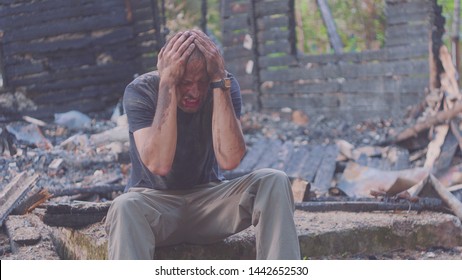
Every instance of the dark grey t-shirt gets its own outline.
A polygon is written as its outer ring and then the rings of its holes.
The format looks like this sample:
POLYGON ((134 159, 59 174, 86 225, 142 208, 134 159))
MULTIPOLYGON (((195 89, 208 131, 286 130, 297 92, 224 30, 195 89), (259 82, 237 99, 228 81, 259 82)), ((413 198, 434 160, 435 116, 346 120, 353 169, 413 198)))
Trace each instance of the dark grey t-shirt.
MULTIPOLYGON (((151 173, 142 162, 135 143, 133 134, 136 130, 151 126, 155 114, 157 102, 159 83, 159 78, 157 72, 153 71, 140 76, 130 83, 126 88, 123 101, 124 107, 127 114, 129 126, 130 152, 132 167, 129 181, 126 190, 132 187, 142 187, 158 189, 187 189, 202 184, 223 179, 214 154, 212 138, 212 116, 213 96, 210 90, 201 109, 195 113, 186 113, 178 108, 177 113, 177 146, 171 171, 165 176, 161 176, 151 173)), ((231 79, 231 94, 234 110, 239 119, 242 102, 239 85, 232 75, 228 74, 231 79)))

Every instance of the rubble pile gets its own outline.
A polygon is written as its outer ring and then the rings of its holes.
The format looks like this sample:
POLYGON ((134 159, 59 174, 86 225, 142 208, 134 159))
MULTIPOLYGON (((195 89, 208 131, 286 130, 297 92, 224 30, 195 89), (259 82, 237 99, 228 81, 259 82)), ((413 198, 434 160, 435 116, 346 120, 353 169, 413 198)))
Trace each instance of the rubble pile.
MULTIPOLYGON (((49 225, 79 228, 101 220, 112 199, 122 192, 129 175, 128 140, 127 128, 122 115, 117 122, 92 117, 90 125, 70 128, 64 124, 44 123, 30 118, 2 125, 2 135, 10 138, 1 140, 0 188, 2 192, 17 179, 23 182, 30 178, 35 177, 24 190, 25 194, 18 196, 15 203, 3 217, 3 223, 9 215, 21 213, 33 212, 49 225), (47 193, 31 202, 23 202, 31 199, 27 192, 36 194, 46 189, 47 193)), ((280 141, 282 148, 286 143, 294 147, 290 157, 284 163, 283 169, 297 160, 305 147, 320 146, 323 151, 330 147, 336 146, 335 155, 331 160, 334 170, 328 188, 321 189, 314 185, 313 178, 311 188, 303 176, 291 176, 295 195, 297 191, 297 182, 302 182, 303 193, 297 201, 298 208, 313 211, 313 205, 302 204, 337 196, 333 190, 343 191, 339 187, 345 172, 351 171, 365 175, 374 161, 369 160, 391 157, 396 146, 378 146, 397 132, 405 130, 404 122, 399 124, 392 120, 370 120, 355 124, 340 120, 331 120, 320 117, 313 122, 306 116, 301 121, 293 116, 303 116, 303 113, 272 112, 268 114, 256 112, 247 112, 242 115, 241 121, 249 151, 243 160, 243 165, 252 158, 256 147, 260 146, 264 138, 268 145, 273 141, 280 141), (358 162, 364 164, 353 169, 348 164, 358 162)), ((343 194, 343 197, 359 200, 366 196, 382 203, 384 195, 380 194, 373 199, 369 188, 359 196, 343 194)), ((420 152, 422 156, 413 161, 407 168, 417 168, 422 165, 426 157, 421 148, 406 155, 420 152)), ((452 159, 460 159, 460 150, 454 151, 452 159)), ((260 155, 258 159, 263 163, 270 163, 260 155)), ((271 154, 273 159, 281 156, 279 152, 271 154)), ((365 183, 353 180, 355 187, 365 183)), ((309 165, 306 161, 300 160, 299 165, 309 165)), ((235 170, 226 175, 240 175, 235 170)), ((404 170, 401 175, 406 175, 409 171, 404 170)), ((237 171, 245 173, 251 170, 244 170, 237 171)), ((428 138, 424 137, 424 142, 428 142, 428 138)), ((7 248, 4 253, 9 254, 7 248)))
POLYGON ((241 118, 242 126, 247 143, 251 143, 255 141, 254 139, 261 137, 276 138, 282 141, 293 141, 295 145, 312 144, 326 144, 333 143, 338 139, 342 139, 357 147, 367 145, 378 145, 386 140, 388 136, 405 127, 408 120, 404 119, 384 119, 382 118, 370 119, 357 123, 350 122, 344 119, 330 119, 322 115, 312 120, 301 111, 285 108, 279 112, 263 113, 245 112, 241 118), (304 116, 301 121, 300 116, 304 116))
MULTIPOLYGON (((95 144, 101 132, 106 132, 118 127, 116 123, 106 120, 98 120, 94 119, 87 125, 77 127, 75 121, 78 115, 69 118, 68 123, 46 123, 30 118, 5 124, 1 127, 0 156, 0 191, 17 176, 23 172, 30 176, 37 174, 39 178, 35 184, 38 189, 46 189, 54 196, 57 201, 69 201, 77 199, 84 199, 88 194, 72 197, 65 195, 78 194, 74 189, 81 189, 99 186, 113 186, 115 190, 122 190, 129 172, 128 141, 112 141, 107 137, 108 142, 101 144, 95 144)), ((92 198, 97 202, 101 199, 112 199, 111 197, 99 198, 92 198)))

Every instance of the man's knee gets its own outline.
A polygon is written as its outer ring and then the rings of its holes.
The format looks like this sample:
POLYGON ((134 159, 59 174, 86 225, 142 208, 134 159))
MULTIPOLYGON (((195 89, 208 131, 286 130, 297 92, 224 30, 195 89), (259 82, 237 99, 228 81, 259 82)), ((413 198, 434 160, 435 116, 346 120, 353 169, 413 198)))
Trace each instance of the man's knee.
POLYGON ((286 186, 290 186, 290 181, 286 173, 280 170, 269 168, 265 168, 254 171, 253 174, 258 178, 264 180, 273 181, 280 185, 286 186))
POLYGON ((106 223, 114 222, 120 219, 126 218, 127 216, 137 212, 136 208, 138 207, 140 198, 140 194, 138 193, 128 192, 130 193, 125 193, 119 196, 113 200, 107 214, 106 223))

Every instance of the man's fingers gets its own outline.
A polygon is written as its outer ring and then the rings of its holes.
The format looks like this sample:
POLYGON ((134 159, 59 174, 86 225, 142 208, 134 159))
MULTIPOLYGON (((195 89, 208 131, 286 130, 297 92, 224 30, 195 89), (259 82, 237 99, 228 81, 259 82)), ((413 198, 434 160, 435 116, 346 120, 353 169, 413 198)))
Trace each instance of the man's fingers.
POLYGON ((194 43, 193 43, 191 44, 190 44, 183 54, 184 57, 189 57, 193 51, 195 47, 196 47, 194 43))
POLYGON ((201 39, 196 37, 195 42, 201 52, 205 54, 209 51, 208 50, 205 46, 202 40, 201 39))
POLYGON ((195 42, 200 51, 207 57, 213 57, 220 53, 219 52, 217 46, 211 41, 209 37, 202 32, 197 30, 193 30, 192 32, 196 35, 195 38, 195 42))
MULTIPOLYGON (((195 39, 195 37, 194 35, 190 35, 180 46, 178 49, 178 52, 180 56, 183 56, 185 53, 185 51, 188 51, 191 47, 191 43, 192 45, 195 39)), ((194 48, 194 47, 192 48, 193 50, 194 48)))
POLYGON ((179 32, 176 34, 171 38, 170 38, 164 46, 165 49, 171 49, 172 47, 178 39, 183 33, 181 32, 179 32))
POLYGON ((195 37, 197 42, 199 42, 201 44, 203 48, 208 48, 215 47, 213 43, 211 41, 207 40, 201 36, 196 35, 195 37))
POLYGON ((191 34, 190 32, 185 32, 179 37, 178 37, 176 41, 172 47, 173 52, 174 51, 176 51, 180 50, 180 54, 185 50, 180 47, 190 38, 191 34))
POLYGON ((162 47, 158 55, 158 57, 162 57, 165 49, 165 47, 166 46, 162 47))

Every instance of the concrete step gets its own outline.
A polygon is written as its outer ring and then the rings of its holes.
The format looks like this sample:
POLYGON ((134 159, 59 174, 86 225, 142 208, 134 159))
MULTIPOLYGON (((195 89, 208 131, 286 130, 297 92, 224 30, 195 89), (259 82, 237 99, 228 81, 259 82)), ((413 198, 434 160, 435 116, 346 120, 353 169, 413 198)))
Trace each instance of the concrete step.
MULTIPOLYGON (((411 249, 437 247, 451 248, 462 245, 462 226, 460 220, 452 215, 433 212, 370 212, 366 213, 334 212, 312 213, 296 210, 295 217, 302 255, 306 259, 321 259, 325 256, 360 253, 375 254, 400 249, 411 249)), ((209 245, 190 245, 184 244, 156 249, 156 259, 255 259, 255 244, 254 229, 250 227, 242 232, 232 236, 220 242, 209 245)), ((62 259, 107 259, 107 239, 102 222, 80 230, 64 228, 53 228, 52 233, 54 243, 62 259)))

